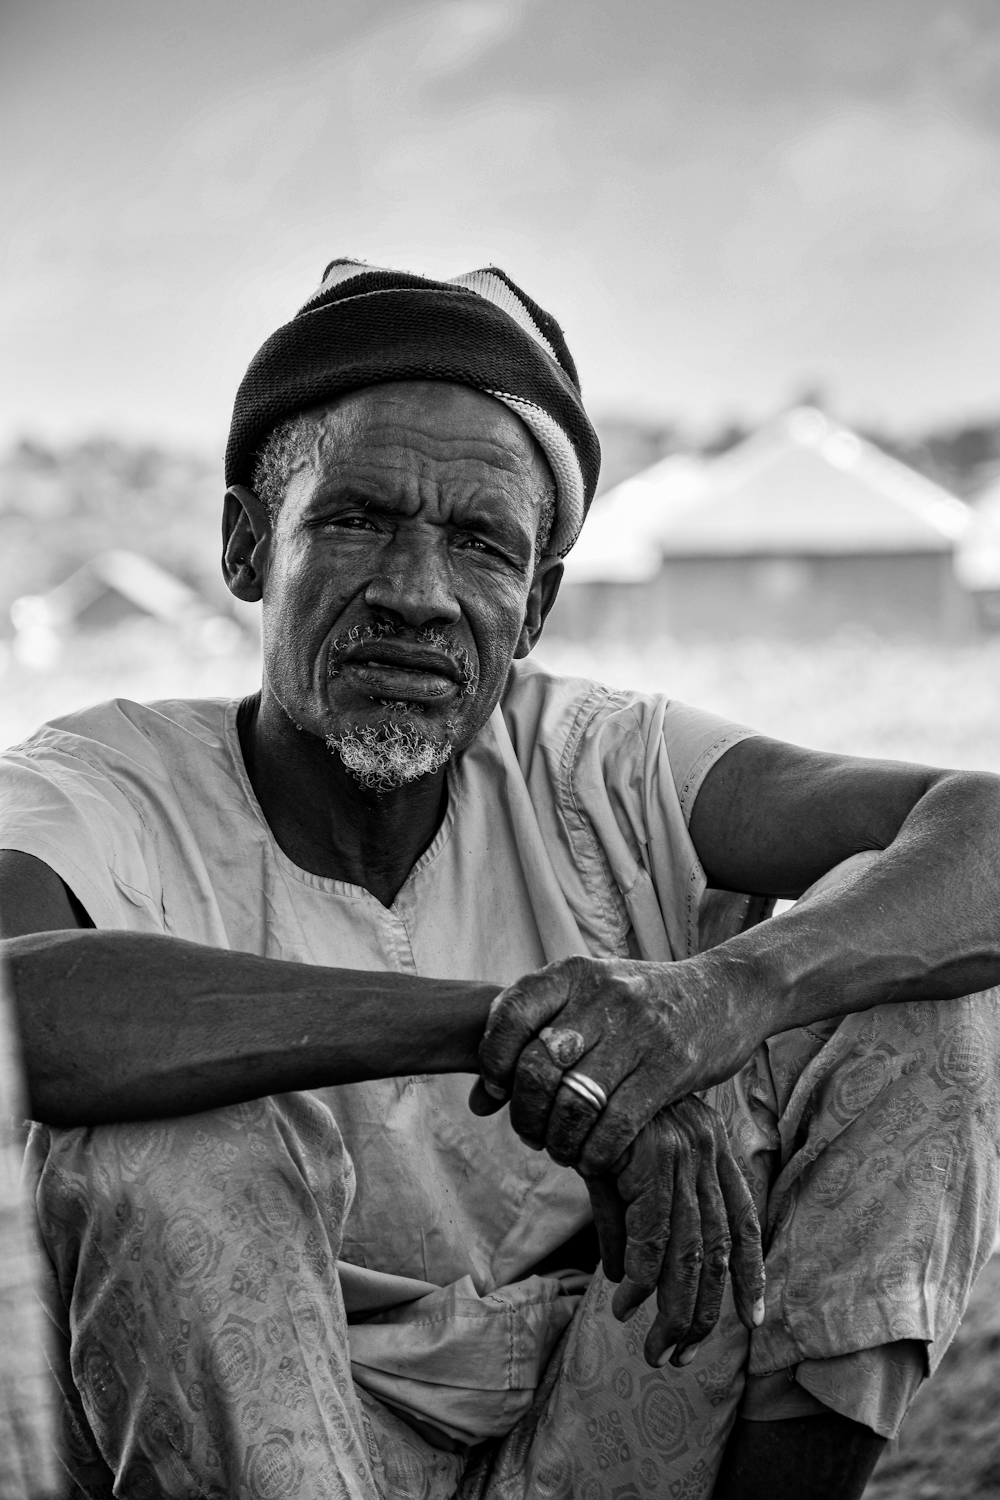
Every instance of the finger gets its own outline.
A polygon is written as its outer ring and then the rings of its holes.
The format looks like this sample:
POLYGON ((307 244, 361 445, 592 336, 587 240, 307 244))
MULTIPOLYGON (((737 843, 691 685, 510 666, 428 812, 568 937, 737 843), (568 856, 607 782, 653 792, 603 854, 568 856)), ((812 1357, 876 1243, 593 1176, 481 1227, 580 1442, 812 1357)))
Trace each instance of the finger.
POLYGON ((650 1093, 641 1070, 626 1073, 605 1048, 595 1047, 580 1064, 580 1070, 595 1077, 609 1095, 609 1104, 596 1120, 579 1150, 579 1167, 584 1173, 598 1175, 610 1170, 662 1106, 662 1101, 650 1093))
POLYGON ((625 1217, 626 1206, 619 1194, 615 1180, 611 1175, 585 1179, 592 1206, 604 1273, 610 1281, 620 1283, 625 1275, 625 1251, 627 1239, 625 1217))
POLYGON ((552 1060, 541 1041, 530 1041, 521 1052, 514 1074, 510 1105, 510 1117, 513 1130, 527 1143, 539 1150, 545 1145, 549 1119, 562 1077, 562 1071, 552 1060))
MULTIPOLYGON (((546 1147, 555 1160, 566 1165, 578 1165, 588 1137, 613 1098, 618 1084, 625 1075, 630 1064, 628 1059, 615 1058, 609 1048, 599 1045, 583 1056, 568 1078, 564 1073, 549 1116, 546 1137, 546 1147), (596 1085, 609 1101, 604 1107, 576 1086, 573 1075, 578 1075, 581 1082, 588 1081, 596 1085)), ((601 1173, 610 1171, 614 1175, 616 1168, 615 1159, 604 1164, 601 1173)), ((633 1131, 625 1145, 630 1146, 638 1131, 633 1131)))
POLYGON ((497 996, 493 1003, 479 1052, 480 1069, 487 1089, 496 1089, 505 1097, 509 1096, 518 1059, 526 1044, 559 1013, 568 999, 573 970, 570 961, 555 964, 524 977, 497 996))
POLYGON ((760 1325, 764 1319, 765 1275, 759 1222, 750 1188, 727 1146, 717 1154, 716 1168, 720 1187, 724 1199, 728 1224, 732 1242, 730 1265, 736 1309, 741 1321, 749 1330, 760 1325))
POLYGON ((660 1122, 654 1134, 641 1137, 623 1164, 617 1182, 620 1197, 631 1201, 626 1212, 627 1241, 625 1256, 625 1276, 613 1300, 613 1314, 623 1320, 655 1292, 670 1235, 678 1137, 669 1122, 660 1122))
POLYGON ((471 1112, 478 1116, 489 1116, 499 1111, 505 1106, 506 1098, 497 1098, 488 1093, 481 1078, 477 1078, 470 1092, 468 1103, 471 1112))
POLYGON ((711 1332, 718 1321, 724 1294, 731 1247, 725 1203, 716 1172, 714 1141, 710 1136, 707 1149, 703 1149, 697 1184, 697 1193, 701 1218, 701 1237, 704 1254, 691 1326, 678 1343, 675 1353, 676 1363, 683 1365, 694 1359, 698 1346, 711 1332))
POLYGON ((670 1359, 676 1364, 675 1349, 690 1329, 694 1314, 704 1254, 701 1233, 701 1218, 696 1189, 697 1164, 687 1159, 680 1159, 675 1174, 669 1239, 657 1287, 657 1314, 646 1337, 644 1353, 647 1363, 658 1368, 670 1359))
POLYGON ((595 1102, 584 1098, 563 1080, 556 1091, 546 1125, 545 1145, 553 1159, 561 1165, 577 1166, 585 1142, 601 1113, 600 1106, 595 1102))

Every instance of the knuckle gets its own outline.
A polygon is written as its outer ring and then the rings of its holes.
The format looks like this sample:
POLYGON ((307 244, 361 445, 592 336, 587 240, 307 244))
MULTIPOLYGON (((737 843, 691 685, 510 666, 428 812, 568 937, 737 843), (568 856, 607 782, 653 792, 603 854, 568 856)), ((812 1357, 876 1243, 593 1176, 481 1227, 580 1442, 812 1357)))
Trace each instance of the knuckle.
POLYGON ((728 1247, 719 1245, 712 1248, 706 1255, 704 1264, 707 1271, 718 1277, 723 1276, 728 1268, 730 1255, 728 1247))
POLYGON ((682 1310, 666 1305, 661 1307, 658 1302, 660 1316, 658 1320, 664 1341, 668 1344, 676 1343, 687 1331, 690 1324, 690 1315, 682 1310))
POLYGON ((742 1209, 734 1216, 730 1215, 730 1225, 734 1232, 734 1236, 754 1249, 759 1248, 761 1238, 759 1220, 752 1201, 744 1205, 742 1209))
POLYGON ((561 1075, 549 1057, 544 1045, 533 1040, 523 1049, 517 1062, 516 1073, 518 1083, 543 1084, 557 1084, 561 1075))
POLYGON ((683 1247, 677 1258, 678 1267, 681 1275, 686 1279, 699 1276, 704 1260, 704 1250, 700 1244, 694 1244, 683 1247))
POLYGON ((690 1335, 692 1342, 700 1342, 709 1335, 717 1324, 721 1310, 721 1299, 718 1304, 700 1311, 692 1323, 690 1330, 690 1335))

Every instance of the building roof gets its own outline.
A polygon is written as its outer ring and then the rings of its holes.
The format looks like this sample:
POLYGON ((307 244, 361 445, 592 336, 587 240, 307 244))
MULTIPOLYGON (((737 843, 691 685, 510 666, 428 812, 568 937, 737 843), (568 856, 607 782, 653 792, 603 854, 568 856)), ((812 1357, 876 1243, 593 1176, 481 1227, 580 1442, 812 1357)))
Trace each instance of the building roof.
POLYGON ((194 590, 152 560, 130 551, 119 549, 104 552, 87 561, 68 578, 44 595, 25 596, 15 601, 11 613, 19 629, 23 623, 42 624, 50 628, 70 627, 100 596, 110 590, 116 592, 139 612, 174 624, 210 613, 209 608, 194 590))
POLYGON ((955 565, 958 578, 965 588, 972 592, 1000 592, 1000 477, 974 498, 971 507, 972 519, 956 553, 955 565))
POLYGON ((591 578, 639 580, 654 575, 664 557, 725 557, 951 553, 969 525, 970 510, 962 501, 813 408, 804 407, 785 414, 721 456, 704 461, 668 459, 611 490, 597 502, 567 565, 567 577, 575 582, 591 578))
POLYGON ((151 559, 124 549, 111 549, 91 558, 60 584, 43 595, 24 595, 12 602, 10 612, 15 629, 15 656, 27 666, 46 670, 55 665, 66 637, 82 629, 100 629, 110 622, 101 612, 101 605, 111 603, 114 621, 114 603, 123 601, 127 611, 149 616, 193 639, 210 654, 227 654, 236 649, 243 636, 237 621, 220 613, 193 589, 151 559))

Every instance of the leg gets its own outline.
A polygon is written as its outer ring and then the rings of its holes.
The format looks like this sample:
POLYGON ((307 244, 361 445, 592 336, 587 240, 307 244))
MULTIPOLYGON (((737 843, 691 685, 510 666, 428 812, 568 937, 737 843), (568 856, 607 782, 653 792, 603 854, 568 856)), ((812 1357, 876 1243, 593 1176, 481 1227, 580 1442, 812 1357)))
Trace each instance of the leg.
POLYGON ((867 1427, 832 1412, 771 1422, 738 1420, 725 1453, 713 1500, 859 1500, 887 1440, 867 1427))
POLYGON ((717 1329, 702 1345, 694 1362, 683 1368, 650 1369, 641 1351, 654 1312, 651 1299, 623 1325, 611 1314, 612 1287, 599 1269, 548 1369, 531 1410, 491 1456, 471 1465, 460 1493, 467 1500, 605 1500, 644 1495, 700 1500, 710 1494, 742 1391, 748 1336, 739 1322, 728 1289, 717 1329))
POLYGON ((344 1311, 335 1268, 343 1219, 352 1198, 353 1170, 330 1112, 311 1096, 300 1093, 173 1121, 48 1132, 36 1129, 28 1152, 36 1170, 39 1219, 66 1312, 72 1380, 85 1426, 72 1450, 84 1493, 102 1494, 101 1474, 116 1476, 116 1492, 128 1498, 245 1495, 251 1500, 290 1495, 376 1500, 381 1457, 351 1384, 344 1311))
POLYGON ((959 1001, 881 1007, 815 1033, 787 1033, 771 1041, 764 1063, 780 1145, 776 1178, 769 1193, 766 1234, 768 1281, 766 1322, 752 1337, 749 1390, 770 1371, 790 1367, 802 1398, 824 1404, 829 1416, 795 1416, 794 1421, 739 1421, 726 1458, 718 1496, 777 1492, 775 1474, 787 1474, 788 1496, 860 1495, 883 1440, 895 1436, 928 1364, 933 1370, 956 1329, 978 1271, 992 1246, 998 1198, 998 996, 991 992, 959 1001), (811 1488, 794 1488, 794 1474, 806 1475, 811 1488))
MULTIPOLYGON (((781 1142, 779 1170, 768 1195, 766 1226, 768 1284, 766 1321, 753 1337, 750 1368, 754 1375, 912 1339, 924 1344, 932 1372, 957 1328, 976 1276, 992 1248, 1000 1196, 1000 992, 992 991, 960 1000, 883 1006, 844 1019, 799 1068, 800 1033, 787 1033, 768 1044, 781 1142)), ((823 1385, 811 1379, 808 1388, 825 1400, 823 1385)), ((843 1416, 857 1416, 847 1404, 835 1403, 843 1416)))

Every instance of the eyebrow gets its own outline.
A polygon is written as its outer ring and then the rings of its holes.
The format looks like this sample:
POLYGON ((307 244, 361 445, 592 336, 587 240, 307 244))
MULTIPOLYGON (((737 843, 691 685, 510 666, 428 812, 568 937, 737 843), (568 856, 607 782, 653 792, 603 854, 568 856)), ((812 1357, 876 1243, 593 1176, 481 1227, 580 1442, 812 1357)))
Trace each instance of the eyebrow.
MULTIPOLYGON (((493 501, 480 491, 465 502, 465 515, 452 514, 447 523, 461 529, 474 530, 478 528, 488 530, 515 549, 524 541, 530 549, 534 544, 526 528, 513 523, 505 503, 498 497, 493 501)), ((377 485, 352 478, 341 481, 333 479, 317 488, 309 507, 310 512, 321 511, 328 506, 358 504, 384 514, 394 514, 398 505, 377 485)))

